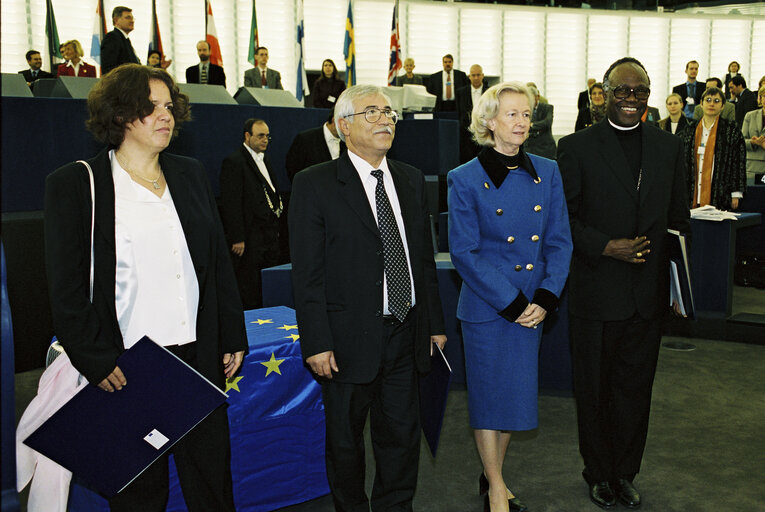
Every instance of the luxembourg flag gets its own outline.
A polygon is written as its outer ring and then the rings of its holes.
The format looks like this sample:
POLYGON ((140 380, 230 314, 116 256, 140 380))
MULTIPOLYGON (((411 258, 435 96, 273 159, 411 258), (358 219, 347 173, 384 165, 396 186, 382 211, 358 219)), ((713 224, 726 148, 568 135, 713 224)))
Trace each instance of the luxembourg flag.
POLYGON ((94 61, 99 64, 99 70, 101 61, 100 56, 100 52, 101 42, 106 32, 106 20, 104 15, 103 0, 96 0, 96 14, 94 22, 90 54, 94 61))
POLYGON ((397 74, 402 68, 402 60, 400 42, 399 19, 399 2, 396 0, 394 7, 390 44, 390 58, 388 80, 388 85, 391 86, 396 85, 396 80, 397 74))
POLYGON ((217 36, 217 32, 215 27, 211 5, 211 1, 207 0, 206 2, 207 6, 206 10, 207 14, 206 19, 206 41, 209 43, 211 51, 210 59, 210 63, 220 66, 222 66, 222 55, 217 36))

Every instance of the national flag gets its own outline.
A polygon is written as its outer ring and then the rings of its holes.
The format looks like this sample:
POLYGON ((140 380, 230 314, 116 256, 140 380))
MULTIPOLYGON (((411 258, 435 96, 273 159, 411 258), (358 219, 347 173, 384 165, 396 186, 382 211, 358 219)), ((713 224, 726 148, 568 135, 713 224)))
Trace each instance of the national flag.
POLYGON ((48 42, 48 53, 50 58, 51 72, 55 74, 55 69, 60 62, 59 59, 62 59, 62 55, 59 48, 60 44, 55 17, 52 4, 52 0, 47 0, 46 5, 46 21, 45 30, 48 42))
POLYGON ((397 74, 403 67, 400 43, 399 16, 399 1, 397 0, 394 5, 392 25, 390 44, 390 58, 388 78, 388 85, 391 86, 396 85, 396 80, 397 74))
POLYGON ((100 50, 101 46, 101 42, 107 30, 106 19, 104 13, 103 0, 96 0, 96 14, 94 21, 90 55, 97 64, 99 64, 99 69, 100 71, 101 56, 100 58, 101 52, 100 50))
POLYGON ((164 54, 163 50, 158 22, 156 7, 156 0, 152 0, 152 15, 149 44, 148 48, 149 52, 156 49, 160 54, 160 60, 164 59, 164 54))
POLYGON ((258 30, 257 26, 256 7, 256 1, 252 0, 252 7, 251 28, 249 42, 248 62, 250 62, 254 67, 256 64, 256 51, 259 46, 258 30))
POLYGON ((299 102, 304 102, 304 94, 308 89, 303 50, 304 34, 303 0, 297 0, 297 24, 296 31, 297 37, 295 50, 297 63, 297 73, 296 96, 299 102))
POLYGON ((345 58, 346 68, 346 86, 351 86, 356 84, 355 57, 355 39, 353 23, 352 8, 352 0, 349 0, 346 22, 346 27, 343 53, 345 58))
POLYGON ((211 52, 210 57, 210 63, 220 66, 222 66, 222 55, 217 37, 217 33, 214 22, 210 0, 206 0, 206 40, 210 47, 211 52))

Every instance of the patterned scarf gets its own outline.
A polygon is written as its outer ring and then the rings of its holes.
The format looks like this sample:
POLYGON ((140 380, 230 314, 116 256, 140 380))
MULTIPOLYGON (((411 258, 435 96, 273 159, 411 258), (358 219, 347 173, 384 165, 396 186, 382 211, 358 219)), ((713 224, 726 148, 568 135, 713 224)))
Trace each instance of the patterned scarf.
MULTIPOLYGON (((711 201, 711 189, 712 175, 714 160, 714 154, 717 130, 719 123, 715 120, 708 137, 704 152, 703 166, 701 170, 701 189, 699 195, 699 174, 697 168, 694 174, 694 185, 692 203, 692 208, 708 205, 711 201)), ((699 122, 696 128, 695 133, 694 147, 696 156, 696 162, 698 162, 698 151, 701 141, 703 133, 703 117, 699 122)))

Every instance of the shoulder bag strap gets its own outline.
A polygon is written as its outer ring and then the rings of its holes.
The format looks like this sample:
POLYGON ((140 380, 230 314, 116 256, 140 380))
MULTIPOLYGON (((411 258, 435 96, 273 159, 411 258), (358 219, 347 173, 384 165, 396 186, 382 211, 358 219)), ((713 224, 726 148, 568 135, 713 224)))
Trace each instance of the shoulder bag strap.
POLYGON ((92 169, 88 163, 83 160, 78 160, 78 162, 84 165, 88 172, 89 176, 91 200, 91 220, 90 243, 90 271, 89 276, 90 280, 89 297, 91 304, 93 301, 94 273, 94 242, 93 244, 94 236, 95 212, 95 197, 94 178, 92 169))

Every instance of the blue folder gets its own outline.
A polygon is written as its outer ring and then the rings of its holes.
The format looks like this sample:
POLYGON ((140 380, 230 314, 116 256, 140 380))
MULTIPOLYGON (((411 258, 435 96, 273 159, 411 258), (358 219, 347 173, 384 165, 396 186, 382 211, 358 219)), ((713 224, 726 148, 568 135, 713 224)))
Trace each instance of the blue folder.
POLYGON ((195 426, 226 400, 227 395, 179 358, 147 337, 144 337, 118 358, 117 363, 127 379, 127 384, 122 390, 108 393, 91 384, 82 389, 24 441, 30 447, 58 463, 108 497, 114 496, 195 426))
POLYGON ((422 430, 432 454, 435 458, 439 442, 441 430, 445 413, 447 397, 452 374, 451 368, 443 352, 438 346, 434 344, 431 359, 431 371, 425 376, 420 378, 420 409, 422 430))

